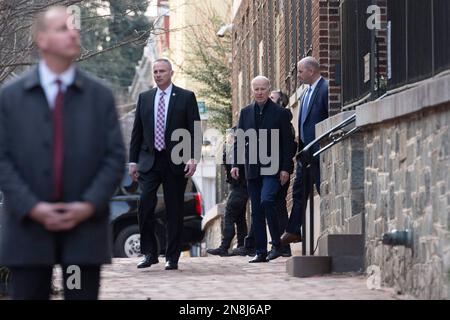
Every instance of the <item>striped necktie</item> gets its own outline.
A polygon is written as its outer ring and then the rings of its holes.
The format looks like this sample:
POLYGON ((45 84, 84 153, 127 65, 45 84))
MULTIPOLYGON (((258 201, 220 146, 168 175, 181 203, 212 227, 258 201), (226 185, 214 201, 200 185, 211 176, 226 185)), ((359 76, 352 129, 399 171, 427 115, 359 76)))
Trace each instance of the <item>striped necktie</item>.
POLYGON ((164 134, 165 130, 165 100, 164 95, 165 97, 165 93, 163 90, 160 94, 160 97, 158 105, 157 114, 156 129, 155 142, 155 146, 158 151, 164 150, 165 146, 164 134))

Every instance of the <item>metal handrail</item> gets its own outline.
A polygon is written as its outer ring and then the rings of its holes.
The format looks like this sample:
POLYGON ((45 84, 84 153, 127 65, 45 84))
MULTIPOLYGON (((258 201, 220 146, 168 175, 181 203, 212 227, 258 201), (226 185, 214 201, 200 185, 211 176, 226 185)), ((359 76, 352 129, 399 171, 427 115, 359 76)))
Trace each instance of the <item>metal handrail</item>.
POLYGON ((310 149, 315 145, 319 143, 326 138, 334 140, 322 149, 312 155, 312 157, 316 157, 329 148, 353 134, 358 130, 358 126, 349 131, 338 135, 333 135, 336 131, 340 130, 353 123, 356 122, 356 114, 352 115, 334 127, 324 133, 310 143, 306 146, 300 151, 296 154, 296 158, 300 160, 303 164, 308 164, 311 162, 310 149))
MULTIPOLYGON (((356 114, 354 114, 334 127, 324 133, 310 143, 299 152, 296 154, 296 158, 299 159, 302 164, 306 169, 309 176, 310 214, 310 255, 314 255, 314 191, 313 193, 314 183, 312 169, 311 165, 316 157, 333 146, 341 142, 355 133, 359 130, 359 127, 355 127, 345 133, 341 130, 351 124, 356 122, 356 114), (332 141, 314 153, 312 151, 312 147, 326 139, 331 139, 332 141)), ((306 255, 306 200, 302 207, 303 222, 302 231, 302 255, 306 255)))

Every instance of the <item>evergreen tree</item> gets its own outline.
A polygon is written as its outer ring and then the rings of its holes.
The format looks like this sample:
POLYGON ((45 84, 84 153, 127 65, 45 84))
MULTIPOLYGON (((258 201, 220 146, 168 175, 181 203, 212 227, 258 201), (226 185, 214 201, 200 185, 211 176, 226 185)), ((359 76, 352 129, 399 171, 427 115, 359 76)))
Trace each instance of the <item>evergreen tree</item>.
POLYGON ((151 26, 149 21, 145 14, 147 7, 147 2, 139 0, 108 0, 109 5, 110 15, 105 17, 99 17, 97 6, 92 4, 86 4, 83 9, 82 42, 85 53, 89 58, 82 62, 83 67, 112 85, 118 87, 125 88, 131 84, 135 73, 135 67, 142 56, 143 48, 151 31, 151 26), (100 51, 105 50, 101 54, 90 57, 88 53, 100 51))
POLYGON ((218 16, 216 15, 209 21, 210 25, 200 28, 193 29, 192 35, 190 41, 193 48, 190 58, 192 61, 188 67, 181 66, 182 70, 189 76, 200 83, 202 87, 199 91, 199 97, 205 99, 207 103, 207 108, 210 115, 209 121, 218 129, 224 132, 228 128, 232 126, 232 111, 231 72, 230 58, 231 56, 231 34, 226 34, 223 38, 218 38, 216 32, 226 23, 218 16))

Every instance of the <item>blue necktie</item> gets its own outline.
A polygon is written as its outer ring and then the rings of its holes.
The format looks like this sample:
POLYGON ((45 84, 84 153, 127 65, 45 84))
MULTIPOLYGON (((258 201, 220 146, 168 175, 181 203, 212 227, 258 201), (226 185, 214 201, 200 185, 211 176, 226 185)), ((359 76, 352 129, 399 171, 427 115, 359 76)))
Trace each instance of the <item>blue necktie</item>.
POLYGON ((304 137, 304 130, 303 125, 306 118, 309 104, 310 97, 312 90, 311 86, 310 86, 307 92, 303 101, 303 103, 301 111, 301 119, 300 124, 301 130, 301 139, 304 143, 305 142, 304 137))

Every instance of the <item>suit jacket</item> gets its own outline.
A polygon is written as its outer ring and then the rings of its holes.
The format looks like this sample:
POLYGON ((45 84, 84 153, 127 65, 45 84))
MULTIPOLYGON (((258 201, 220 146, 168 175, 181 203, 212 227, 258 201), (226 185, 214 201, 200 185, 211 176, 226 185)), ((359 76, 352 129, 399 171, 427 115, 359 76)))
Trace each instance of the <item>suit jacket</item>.
MULTIPOLYGON (((272 146, 277 145, 279 148, 279 154, 274 156, 278 156, 277 160, 279 165, 277 171, 274 175, 278 175, 280 171, 285 171, 289 173, 293 172, 294 140, 294 135, 291 129, 290 122, 292 118, 291 112, 287 109, 281 107, 273 102, 269 99, 265 105, 264 118, 259 129, 267 129, 267 154, 272 156, 272 146), (271 136, 272 129, 279 130, 279 136, 277 141, 272 141, 271 136)), ((238 150, 239 146, 237 139, 235 143, 235 160, 241 159, 240 154, 244 153, 245 172, 247 179, 254 179, 259 177, 261 172, 261 167, 269 167, 270 164, 266 165, 262 164, 258 155, 256 164, 250 164, 251 159, 250 154, 251 140, 246 137, 245 146, 245 150, 238 150)), ((256 129, 255 114, 255 103, 252 103, 241 110, 238 127, 245 132, 252 129, 256 129)), ((258 134, 258 144, 262 141, 258 134)), ((238 166, 236 162, 233 167, 238 166)))
MULTIPOLYGON (((154 102, 157 89, 156 87, 140 94, 138 99, 133 128, 131 137, 129 161, 134 162, 139 164, 138 170, 144 173, 149 171, 153 166, 155 158, 154 149, 155 151, 154 142, 155 138, 154 131, 154 102)), ((196 133, 197 144, 194 143, 194 122, 200 120, 199 112, 195 94, 192 92, 173 85, 171 96, 169 102, 168 111, 165 127, 165 143, 166 149, 170 154, 179 141, 171 141, 171 136, 174 131, 178 129, 185 129, 189 132, 191 139, 191 155, 187 158, 194 158, 199 160, 201 149, 201 132, 196 133)), ((178 174, 184 174, 184 164, 176 164, 169 162, 173 173, 178 174)))
MULTIPOLYGON (((299 151, 301 151, 304 147, 315 139, 315 125, 320 122, 328 118, 328 82, 322 77, 311 96, 306 117, 303 124, 304 132, 304 145, 301 143, 299 143, 299 151)), ((302 109, 304 101, 307 90, 305 90, 300 99, 300 105, 302 109)), ((299 135, 300 137, 301 119, 301 115, 302 111, 300 108, 298 121, 299 121, 299 135)), ((316 145, 312 149, 314 152, 318 150, 320 146, 316 145)))
POLYGON ((53 194, 52 137, 52 111, 49 107, 44 91, 40 84, 38 67, 34 67, 30 71, 0 90, 0 188, 4 194, 5 205, 0 219, 0 264, 9 266, 50 265, 60 262, 66 264, 100 264, 110 262, 109 201, 120 182, 124 169, 124 147, 112 92, 97 80, 76 68, 74 83, 65 91, 63 108, 64 134, 63 193, 63 202, 84 201, 92 203, 96 209, 94 215, 71 230, 64 232, 49 232, 41 225, 28 217, 30 210, 40 201, 51 202, 53 194), (55 252, 58 245, 61 255, 57 257, 55 252))

